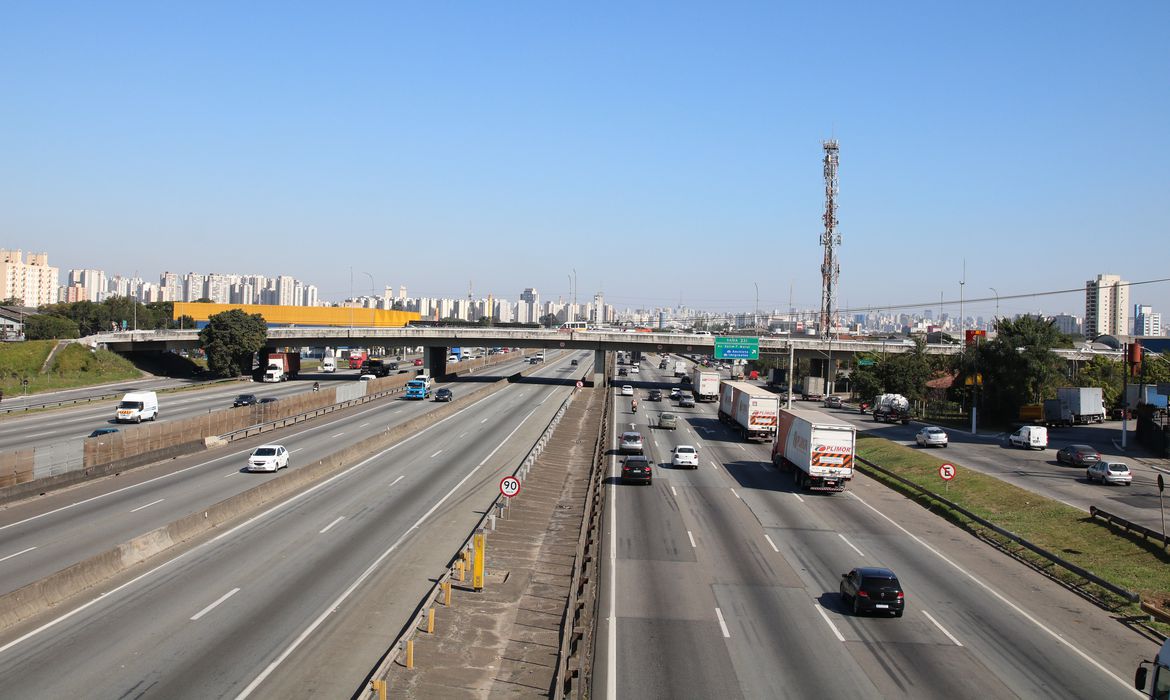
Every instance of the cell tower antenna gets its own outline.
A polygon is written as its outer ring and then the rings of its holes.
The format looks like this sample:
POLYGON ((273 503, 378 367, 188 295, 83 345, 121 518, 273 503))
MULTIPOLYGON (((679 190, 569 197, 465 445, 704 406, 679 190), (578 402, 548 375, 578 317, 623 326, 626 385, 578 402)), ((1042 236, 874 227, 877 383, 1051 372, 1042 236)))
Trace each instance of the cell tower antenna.
POLYGON ((841 245, 841 236, 837 228, 837 198, 839 187, 838 178, 839 148, 836 138, 823 142, 824 153, 825 211, 823 215, 824 229, 821 238, 824 254, 821 270, 822 274, 822 301, 820 317, 820 336, 826 340, 830 337, 833 319, 833 301, 839 274, 839 267, 835 247, 841 245))

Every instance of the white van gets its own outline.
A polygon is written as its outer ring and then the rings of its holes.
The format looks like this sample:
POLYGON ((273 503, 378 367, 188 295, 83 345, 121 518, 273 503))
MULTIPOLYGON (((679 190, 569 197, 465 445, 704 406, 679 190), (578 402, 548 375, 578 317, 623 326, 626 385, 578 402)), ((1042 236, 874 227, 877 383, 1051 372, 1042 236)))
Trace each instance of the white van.
POLYGON ((325 373, 334 373, 336 370, 336 359, 332 356, 326 356, 322 358, 320 370, 325 373))
POLYGON ((159 410, 157 395, 154 391, 128 392, 117 407, 115 417, 116 422, 130 422, 139 423, 145 420, 153 421, 157 418, 159 410))
POLYGON ((1043 426, 1028 425, 1020 428, 1009 436, 1009 445, 1031 449, 1045 449, 1048 445, 1048 439, 1047 428, 1043 426))

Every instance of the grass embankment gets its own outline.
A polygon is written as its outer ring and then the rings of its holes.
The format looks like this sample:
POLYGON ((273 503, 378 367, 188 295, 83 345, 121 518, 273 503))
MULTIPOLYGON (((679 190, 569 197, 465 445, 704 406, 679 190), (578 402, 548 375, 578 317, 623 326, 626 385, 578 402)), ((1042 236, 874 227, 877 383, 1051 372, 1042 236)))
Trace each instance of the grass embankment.
MULTIPOLYGON (((942 496, 983 518, 1114 584, 1139 593, 1145 600, 1157 602, 1160 607, 1170 598, 1170 557, 1154 542, 1143 542, 1140 537, 1127 535, 1075 508, 956 464, 956 476, 945 491, 938 473, 939 465, 948 461, 946 451, 927 451, 914 449, 877 437, 859 434, 856 447, 860 456, 942 496)), ((979 525, 962 514, 883 475, 859 465, 870 476, 901 492, 935 512, 984 538, 996 541, 1061 580, 1080 585, 1080 578, 979 525)), ((1095 595, 1119 607, 1125 607, 1122 600, 1101 589, 1091 586, 1095 595)))
POLYGON ((55 345, 55 340, 0 343, 0 389, 6 397, 87 386, 104 383, 138 378, 143 375, 133 364, 115 353, 105 350, 92 351, 88 348, 77 344, 70 344, 56 354, 45 373, 41 373, 42 366, 55 345), (27 378, 28 385, 21 384, 27 378))

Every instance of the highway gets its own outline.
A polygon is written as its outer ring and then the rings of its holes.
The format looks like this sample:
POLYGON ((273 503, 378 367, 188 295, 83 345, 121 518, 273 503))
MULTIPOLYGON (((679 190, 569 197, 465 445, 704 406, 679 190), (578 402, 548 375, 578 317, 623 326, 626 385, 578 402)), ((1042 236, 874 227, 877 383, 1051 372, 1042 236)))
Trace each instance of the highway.
POLYGON ((789 478, 772 470, 767 445, 744 443, 718 422, 714 402, 683 410, 667 400, 660 404, 645 400, 645 388, 675 384, 655 370, 657 356, 650 356, 639 377, 613 380, 640 386, 639 412, 632 415, 628 398, 616 398, 615 435, 633 426, 647 438, 647 454, 658 465, 652 486, 617 484, 620 459, 614 456, 604 526, 599 619, 591 694, 598 698, 761 697, 905 697, 924 698, 1053 697, 1092 698, 1136 696, 1129 683, 1137 663, 1158 648, 1079 597, 864 477, 857 477, 844 494, 814 494, 795 491, 789 478), (888 566, 898 574, 908 595, 904 618, 852 617, 836 592, 841 574, 858 565, 888 566), (671 470, 669 451, 678 444, 693 444, 701 450, 699 470, 671 470), (672 410, 683 419, 675 432, 652 428, 662 410, 672 410))
MULTIPOLYGON (((514 468, 571 390, 563 381, 575 376, 567 361, 573 353, 537 372, 553 383, 516 383, 299 495, 178 554, 176 558, 153 569, 137 571, 89 595, 82 606, 69 605, 7 632, 0 640, 0 682, 10 697, 288 697, 346 697, 354 693, 431 583, 428 578, 442 569, 497 490, 500 476, 514 468)), ((234 483, 251 477, 234 474, 222 464, 206 470, 211 479, 234 483)), ((405 407, 408 402, 391 400, 389 408, 405 407)))

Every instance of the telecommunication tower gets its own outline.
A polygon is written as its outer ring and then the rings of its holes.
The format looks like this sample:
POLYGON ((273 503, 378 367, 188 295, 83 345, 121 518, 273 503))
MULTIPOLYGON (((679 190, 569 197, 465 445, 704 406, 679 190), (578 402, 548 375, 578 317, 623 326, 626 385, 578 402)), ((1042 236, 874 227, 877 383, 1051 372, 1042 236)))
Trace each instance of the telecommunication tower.
POLYGON ((824 231, 821 237, 824 254, 821 270, 822 274, 822 306, 820 316, 820 336, 826 339, 830 337, 833 320, 833 302, 835 289, 839 274, 839 266, 835 248, 841 244, 841 236, 837 229, 837 205, 839 149, 836 139, 823 142, 824 153, 825 211, 823 215, 824 231))

